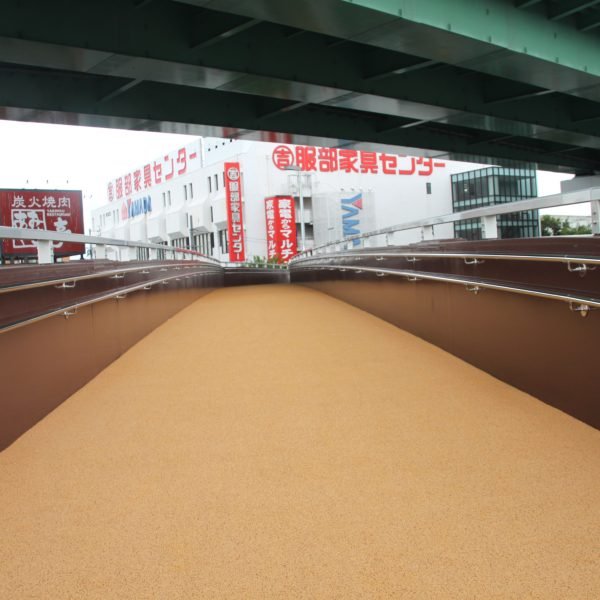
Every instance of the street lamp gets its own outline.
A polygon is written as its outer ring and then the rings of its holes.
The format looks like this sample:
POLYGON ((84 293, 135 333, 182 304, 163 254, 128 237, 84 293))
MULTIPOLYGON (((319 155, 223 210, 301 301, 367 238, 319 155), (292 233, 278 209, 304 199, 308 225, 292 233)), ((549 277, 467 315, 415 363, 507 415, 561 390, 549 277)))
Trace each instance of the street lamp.
POLYGON ((291 165, 284 167, 284 170, 291 171, 296 171, 298 180, 299 204, 300 209, 301 231, 301 251, 304 252, 306 248, 305 247, 305 232, 304 209, 304 202, 303 197, 301 176, 302 170, 300 166, 296 165, 291 165))

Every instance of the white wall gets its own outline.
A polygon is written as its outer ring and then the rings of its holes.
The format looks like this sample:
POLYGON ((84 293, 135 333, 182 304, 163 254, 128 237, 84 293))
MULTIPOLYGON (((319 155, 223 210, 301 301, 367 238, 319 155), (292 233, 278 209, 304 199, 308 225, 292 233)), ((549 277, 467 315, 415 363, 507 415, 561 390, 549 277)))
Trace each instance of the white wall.
MULTIPOLYGON (((278 144, 242 141, 204 140, 204 167, 168 182, 158 185, 137 195, 151 195, 153 212, 125 220, 121 218, 122 204, 115 202, 94 211, 95 232, 104 235, 110 230, 114 236, 136 238, 147 233, 155 243, 189 236, 188 215, 193 215, 194 233, 212 232, 215 236, 215 256, 227 259, 218 253, 218 230, 226 227, 225 191, 223 185, 223 162, 239 160, 242 172, 243 208, 247 257, 266 256, 266 231, 264 198, 276 195, 297 195, 297 176, 295 172, 280 170, 272 163, 272 151, 278 144), (102 213, 110 213, 105 225, 98 231, 102 213), (188 199, 183 189, 190 184, 193 189, 193 198, 188 187, 188 199)), ((437 167, 430 176, 403 175, 327 173, 315 172, 303 175, 303 192, 306 198, 305 222, 314 225, 315 244, 342 238, 342 212, 341 199, 362 192, 363 209, 360 213, 360 231, 364 232, 419 219, 452 212, 450 175, 454 173, 475 169, 481 165, 445 161, 445 167, 437 167), (432 193, 426 193, 428 182, 432 193)), ((421 241, 421 230, 396 233, 394 244, 421 241)), ((452 224, 435 227, 435 238, 453 238, 452 224)))

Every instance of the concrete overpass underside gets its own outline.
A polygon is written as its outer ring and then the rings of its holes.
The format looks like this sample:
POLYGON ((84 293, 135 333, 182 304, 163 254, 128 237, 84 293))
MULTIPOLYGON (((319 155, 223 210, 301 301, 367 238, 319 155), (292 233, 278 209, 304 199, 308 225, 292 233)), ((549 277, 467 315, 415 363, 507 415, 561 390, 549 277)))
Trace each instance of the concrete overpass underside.
POLYGON ((535 163, 541 168, 588 174, 600 171, 600 0, 473 0, 414 2, 407 0, 223 0, 106 0, 99 2, 5 0, 0 9, 0 114, 1 118, 153 130, 341 146, 373 146, 433 156, 509 164, 512 160, 535 163))

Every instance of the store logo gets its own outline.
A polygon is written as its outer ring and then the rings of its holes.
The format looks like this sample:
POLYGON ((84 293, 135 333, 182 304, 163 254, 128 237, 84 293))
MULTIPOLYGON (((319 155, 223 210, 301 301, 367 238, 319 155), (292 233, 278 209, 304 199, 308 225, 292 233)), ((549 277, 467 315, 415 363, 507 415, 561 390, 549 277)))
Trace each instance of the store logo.
POLYGON ((152 204, 150 195, 145 197, 139 198, 134 200, 128 199, 126 206, 126 217, 127 219, 152 212, 152 204))
POLYGON ((230 167, 227 172, 227 176, 230 181, 236 181, 239 179, 240 175, 239 169, 236 167, 230 167))
MULTIPOLYGON (((341 206, 343 211, 342 220, 344 237, 360 234, 360 212, 363 208, 363 201, 362 192, 350 198, 341 198, 341 206)), ((356 239, 351 241, 353 246, 360 246, 360 240, 356 239)))

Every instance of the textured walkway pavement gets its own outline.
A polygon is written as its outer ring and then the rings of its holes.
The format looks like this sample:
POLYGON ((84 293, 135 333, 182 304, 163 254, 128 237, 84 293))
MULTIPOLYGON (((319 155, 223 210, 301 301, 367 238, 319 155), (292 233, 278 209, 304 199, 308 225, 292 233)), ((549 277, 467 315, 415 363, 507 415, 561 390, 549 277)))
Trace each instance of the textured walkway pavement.
POLYGON ((286 598, 553 599, 600 599, 600 433, 374 317, 317 292, 300 287, 266 286, 219 290, 203 298, 153 332, 0 455, 0 599, 103 599, 286 598))

